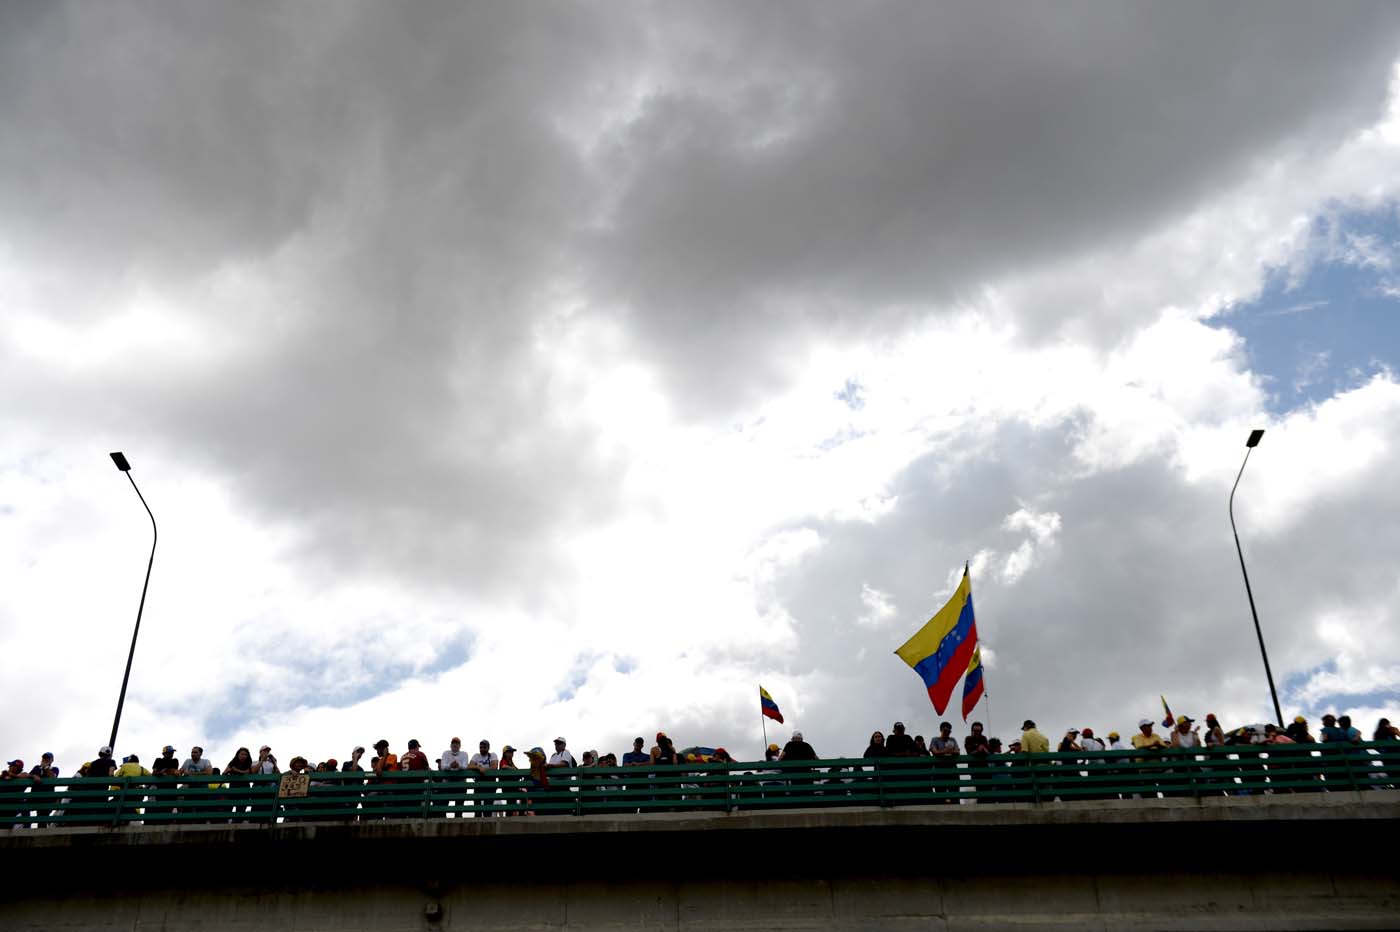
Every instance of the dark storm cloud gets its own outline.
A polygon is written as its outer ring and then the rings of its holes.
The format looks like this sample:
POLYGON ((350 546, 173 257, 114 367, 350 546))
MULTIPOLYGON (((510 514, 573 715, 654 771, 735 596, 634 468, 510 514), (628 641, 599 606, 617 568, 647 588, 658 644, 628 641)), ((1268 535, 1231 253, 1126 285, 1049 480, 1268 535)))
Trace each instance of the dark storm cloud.
POLYGON ((1003 272, 1145 230, 1277 152, 1327 144, 1377 114, 1396 47, 1394 6, 1154 5, 1135 8, 743 5, 667 6, 130 4, 6 4, 0 40, 0 259, 31 270, 44 314, 81 328, 107 319, 138 288, 159 292, 210 343, 240 347, 206 368, 177 359, 128 361, 85 372, 14 359, 0 378, 54 447, 98 429, 231 481, 242 506, 298 528, 312 562, 327 572, 412 574, 451 584, 532 583, 546 575, 560 529, 600 522, 614 510, 623 465, 596 451, 592 427, 570 416, 571 390, 536 355, 542 335, 569 324, 561 303, 620 322, 684 412, 721 410, 782 379, 794 351, 809 337, 878 332, 1003 272), (214 284, 235 273, 263 289, 220 296, 214 284))

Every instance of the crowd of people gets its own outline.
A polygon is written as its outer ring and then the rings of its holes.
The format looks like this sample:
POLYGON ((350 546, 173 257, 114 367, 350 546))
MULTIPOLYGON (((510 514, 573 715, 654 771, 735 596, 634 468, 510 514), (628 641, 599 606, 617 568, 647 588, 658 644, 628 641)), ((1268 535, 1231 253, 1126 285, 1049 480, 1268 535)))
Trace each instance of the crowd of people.
MULTIPOLYGON (((1001 739, 986 735, 982 722, 973 722, 962 741, 953 736, 953 724, 941 722, 937 736, 909 735, 903 722, 895 722, 888 736, 875 730, 861 758, 928 757, 943 759, 1009 754, 1109 751, 1129 747, 1139 751, 1170 748, 1190 749, 1262 744, 1361 743, 1365 738, 1347 716, 1324 715, 1316 736, 1301 714, 1284 729, 1273 724, 1240 726, 1226 731, 1213 713, 1200 724, 1186 715, 1178 716, 1167 734, 1157 734, 1155 721, 1143 717, 1126 745, 1115 729, 1100 738, 1092 727, 1069 728, 1055 747, 1030 719, 1024 720, 1020 737, 1003 746, 1001 739)), ((589 749, 576 759, 563 736, 554 739, 552 754, 537 746, 523 752, 507 743, 497 754, 483 738, 472 755, 463 750, 461 739, 454 736, 439 757, 430 759, 417 739, 409 740, 401 756, 386 738, 375 742, 368 761, 366 747, 356 745, 343 762, 331 757, 315 763, 301 754, 289 759, 286 772, 311 774, 328 772, 361 773, 378 777, 394 771, 455 771, 483 773, 501 769, 529 769, 538 782, 547 783, 549 772, 558 768, 631 767, 703 762, 737 762, 724 747, 678 749, 670 736, 658 731, 649 750, 643 737, 634 738, 632 750, 619 755, 589 749)), ((182 761, 174 746, 166 745, 147 768, 135 753, 116 760, 111 747, 101 747, 96 757, 75 769, 74 776, 107 778, 158 776, 190 777, 284 773, 271 746, 262 746, 255 757, 247 747, 240 747, 222 768, 215 766, 200 746, 194 746, 182 761)), ((0 776, 4 789, 20 789, 61 775, 52 753, 44 752, 36 765, 26 771, 23 759, 11 759, 0 776)), ((768 744, 763 761, 813 761, 822 759, 798 730, 785 745, 768 744)), ((1386 718, 1379 719, 1370 741, 1400 741, 1400 730, 1386 718)))

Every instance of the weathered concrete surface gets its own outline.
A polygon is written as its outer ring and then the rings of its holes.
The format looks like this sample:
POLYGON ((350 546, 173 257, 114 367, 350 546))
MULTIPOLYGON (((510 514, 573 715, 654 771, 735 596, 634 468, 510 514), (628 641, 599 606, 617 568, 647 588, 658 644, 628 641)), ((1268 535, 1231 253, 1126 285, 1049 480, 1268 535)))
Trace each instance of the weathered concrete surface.
POLYGON ((1400 791, 1287 796, 1056 804, 812 810, 762 814, 569 817, 260 826, 0 831, 0 930, 279 930, 646 929, 1038 929, 1042 928, 1289 929, 1400 927, 1400 872, 1391 846, 1400 812, 1400 791))

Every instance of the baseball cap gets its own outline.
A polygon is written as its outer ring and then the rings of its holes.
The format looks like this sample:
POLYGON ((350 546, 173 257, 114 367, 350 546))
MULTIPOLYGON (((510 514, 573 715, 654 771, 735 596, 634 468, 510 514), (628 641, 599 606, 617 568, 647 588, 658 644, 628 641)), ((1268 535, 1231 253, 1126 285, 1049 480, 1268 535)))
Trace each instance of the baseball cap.
POLYGON ((363 753, 366 749, 362 746, 357 746, 352 749, 352 753, 357 752, 363 753))
POLYGON ((109 746, 104 746, 99 749, 99 755, 112 755, 112 748, 109 746))
POLYGON ((1028 719, 1024 721, 1022 726, 1023 730, 1030 729, 1036 727, 1034 721, 1028 719))
POLYGON ((502 753, 514 753, 517 749, 510 745, 506 744, 502 749, 502 753))
POLYGON ((262 745, 259 750, 262 751, 270 751, 273 749, 267 745, 262 745))
POLYGON ((1295 716, 1294 723, 1305 724, 1307 723, 1306 717, 1300 715, 1295 716))
POLYGON ((52 752, 45 751, 41 756, 41 760, 44 759, 53 760, 54 756, 52 752))
POLYGON ((374 744, 374 748, 377 749, 383 747, 387 748, 389 745, 388 739, 380 739, 374 744))
POLYGON ((1077 729, 1072 727, 1067 730, 1067 734, 1080 734, 1080 731, 1077 729))
POLYGON ((1185 715, 1180 715, 1177 719, 1177 724, 1188 724, 1193 722, 1195 720, 1185 715))
POLYGON ((792 741, 799 741, 803 740, 803 734, 799 731, 794 731, 792 737, 792 741))
POLYGON ((561 736, 553 739, 555 743, 566 743, 566 739, 561 736))
POLYGON ((538 746, 534 746, 527 754, 533 755, 544 756, 544 752, 542 748, 538 746))
POLYGON ((780 750, 780 746, 775 743, 768 745, 767 750, 780 750))
POLYGON ((411 749, 416 749, 420 747, 420 744, 417 739, 410 739, 407 746, 411 749))
POLYGON ((1118 732, 1114 731, 1110 731, 1106 737, 1113 738, 1119 738, 1120 736, 1118 732))
POLYGON ((177 749, 171 745, 167 745, 162 748, 162 753, 169 754, 175 751, 177 749))
POLYGON ((8 762, 7 766, 13 766, 17 765, 22 768, 24 765, 24 761, 20 759, 16 759, 8 762))
POLYGON ((1138 725, 1139 727, 1151 725, 1152 721, 1149 719, 1144 718, 1139 720, 1138 725))
POLYGON ((1086 726, 1086 727, 1082 729, 1082 734, 1089 737, 1093 737, 1094 735, 1092 728, 1086 726))
POLYGON ((334 758, 330 758, 325 762, 326 766, 332 769, 338 768, 339 762, 334 758))

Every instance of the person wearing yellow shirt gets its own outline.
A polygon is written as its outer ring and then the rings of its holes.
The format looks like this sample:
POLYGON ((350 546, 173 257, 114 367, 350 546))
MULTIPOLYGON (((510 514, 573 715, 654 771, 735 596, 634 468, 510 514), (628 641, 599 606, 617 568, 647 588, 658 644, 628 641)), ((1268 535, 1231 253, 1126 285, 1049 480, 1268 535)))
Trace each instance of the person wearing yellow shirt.
POLYGON ((1167 746, 1166 742, 1158 735, 1153 732, 1153 722, 1149 719, 1142 719, 1139 723, 1140 733, 1133 736, 1132 741, 1133 747, 1137 749, 1150 749, 1161 750, 1167 746))
POLYGON ((1048 753, 1050 749, 1048 738, 1042 733, 1037 730, 1035 722, 1028 719, 1023 722, 1023 732, 1021 740, 1022 749, 1024 753, 1048 753))
MULTIPOLYGON (((138 755, 132 754, 113 772, 113 776, 120 778, 141 777, 151 776, 151 771, 139 763, 138 755)), ((129 818, 134 814, 138 814, 142 812, 138 805, 144 801, 144 797, 139 791, 135 792, 128 790, 125 804, 122 808, 124 814, 129 818)), ((116 791, 120 787, 113 786, 108 788, 116 791)))

